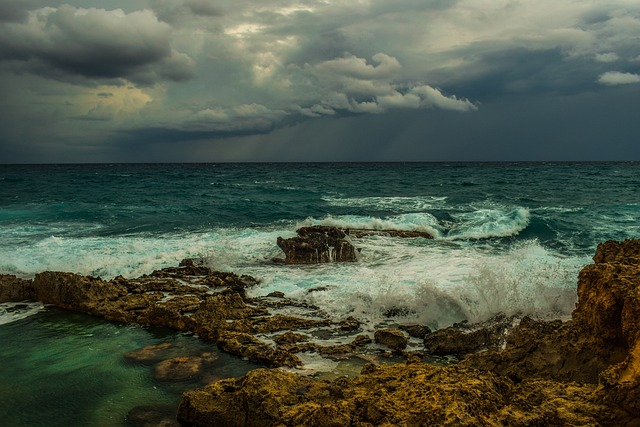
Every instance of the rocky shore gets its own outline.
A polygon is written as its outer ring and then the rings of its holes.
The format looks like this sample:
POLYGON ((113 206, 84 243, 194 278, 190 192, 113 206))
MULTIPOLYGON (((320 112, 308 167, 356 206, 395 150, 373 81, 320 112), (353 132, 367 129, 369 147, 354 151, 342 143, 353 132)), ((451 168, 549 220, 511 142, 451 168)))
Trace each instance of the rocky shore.
MULTIPOLYGON (((109 281, 63 272, 43 272, 28 281, 9 275, 0 276, 0 302, 33 300, 102 317, 111 321, 161 326, 194 333, 223 350, 266 366, 237 379, 222 380, 184 394, 177 415, 182 425, 207 426, 375 426, 379 425, 522 426, 582 425, 587 426, 640 426, 640 240, 599 244, 594 261, 580 272, 577 291, 579 300, 570 321, 542 321, 530 318, 499 316, 482 325, 460 324, 433 332, 423 325, 381 329, 372 334, 365 333, 355 318, 332 319, 313 305, 290 299, 278 292, 259 298, 249 298, 245 289, 256 284, 255 278, 214 271, 195 260, 185 260, 177 267, 162 269, 136 279, 117 277, 109 281), (405 358, 406 363, 391 365, 367 363, 358 377, 323 380, 309 378, 277 367, 300 368, 307 353, 334 360, 358 357, 366 361, 389 355, 405 358), (458 362, 435 367, 433 360, 458 362), (332 344, 318 344, 326 336, 332 336, 332 344)), ((210 360, 206 354, 188 360, 174 354, 161 367, 189 375, 190 369, 206 369, 210 360)), ((127 357, 153 357, 142 351, 127 357)))

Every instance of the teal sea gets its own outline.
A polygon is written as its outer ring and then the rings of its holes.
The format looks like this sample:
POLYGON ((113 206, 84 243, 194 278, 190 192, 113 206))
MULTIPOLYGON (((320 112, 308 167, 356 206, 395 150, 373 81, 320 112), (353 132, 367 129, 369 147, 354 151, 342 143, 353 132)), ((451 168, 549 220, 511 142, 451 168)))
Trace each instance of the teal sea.
MULTIPOLYGON (((575 304, 577 275, 601 241, 640 237, 640 162, 620 163, 392 163, 288 164, 188 164, 0 165, 0 273, 27 278, 46 270, 67 271, 109 279, 119 275, 134 277, 175 264, 187 257, 204 257, 211 268, 255 276, 261 281, 249 294, 264 295, 275 290, 312 302, 335 316, 353 315, 373 329, 391 307, 407 315, 394 321, 426 324, 437 329, 461 320, 481 321, 499 312, 567 318, 575 304), (435 239, 398 239, 373 235, 356 241, 362 253, 357 263, 289 267, 272 261, 283 256, 276 244, 277 236, 292 237, 299 226, 315 224, 357 228, 422 230, 433 234, 435 239), (325 290, 308 294, 307 289, 320 286, 325 290)), ((122 359, 125 352, 166 341, 197 348, 204 345, 195 337, 129 325, 118 325, 33 304, 0 304, 0 418, 13 426, 126 425, 126 413, 133 407, 146 404, 178 405, 179 388, 154 382, 148 366, 131 365, 122 359)), ((221 354, 215 376, 238 375, 253 367, 221 354)))

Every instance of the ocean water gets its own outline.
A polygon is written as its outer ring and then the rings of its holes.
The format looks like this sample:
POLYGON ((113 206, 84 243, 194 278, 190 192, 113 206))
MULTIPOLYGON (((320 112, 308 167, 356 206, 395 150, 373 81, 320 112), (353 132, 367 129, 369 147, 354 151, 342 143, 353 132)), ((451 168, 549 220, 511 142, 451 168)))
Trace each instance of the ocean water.
MULTIPOLYGON (((390 308, 401 315, 392 319, 396 323, 422 323, 438 329, 461 320, 482 321, 499 312, 534 314, 543 317, 568 317, 575 305, 577 275, 603 240, 640 237, 640 162, 615 163, 378 163, 330 164, 28 165, 0 165, 0 273, 28 278, 41 271, 57 270, 110 278, 120 275, 133 277, 176 264, 185 257, 204 257, 212 268, 252 275, 262 282, 249 292, 256 296, 278 290, 313 303, 336 317, 354 316, 364 322, 367 330, 387 321, 390 308), (357 263, 289 267, 272 260, 284 256, 276 244, 277 236, 293 237, 297 227, 315 224, 357 228, 421 230, 434 234, 434 240, 371 236, 353 240, 362 253, 357 263), (322 286, 326 290, 309 293, 308 289, 322 286)), ((0 304, 1 358, 13 359, 14 339, 49 312, 37 306, 15 307, 0 304)), ((0 378, 18 375, 5 365, 0 363, 0 378)), ((105 322, 97 323, 108 329, 114 326, 105 322)))

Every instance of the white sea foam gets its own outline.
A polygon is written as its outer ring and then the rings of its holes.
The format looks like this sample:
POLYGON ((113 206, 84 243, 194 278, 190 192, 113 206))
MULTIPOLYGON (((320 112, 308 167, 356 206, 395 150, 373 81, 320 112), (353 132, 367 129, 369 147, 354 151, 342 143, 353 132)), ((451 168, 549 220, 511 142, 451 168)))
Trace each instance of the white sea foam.
POLYGON ((0 304, 0 325, 9 323, 29 317, 41 311, 45 306, 39 302, 8 302, 0 304))
POLYGON ((441 207, 445 204, 447 197, 428 196, 399 197, 359 197, 355 198, 337 197, 331 197, 327 196, 322 198, 331 206, 341 206, 362 208, 384 210, 399 212, 409 212, 422 211, 441 207))
POLYGON ((254 273, 265 279, 252 293, 263 295, 275 290, 281 290, 290 296, 305 299, 337 317, 353 316, 368 321, 369 326, 386 322, 424 323, 436 327, 443 327, 462 320, 482 321, 500 312, 511 314, 520 313, 554 317, 568 316, 575 305, 577 271, 589 260, 580 258, 562 258, 545 249, 534 240, 508 250, 484 249, 467 245, 454 245, 444 242, 425 241, 421 243, 381 237, 358 239, 357 243, 362 249, 362 261, 351 264, 307 266, 292 266, 281 268, 274 274, 266 267, 254 269, 254 273), (309 293, 307 289, 319 287, 325 289, 309 293), (389 320, 388 315, 398 316, 389 320))
POLYGON ((330 215, 320 219, 309 218, 298 226, 313 225, 317 225, 332 226, 340 228, 381 230, 390 229, 397 230, 420 231, 427 232, 434 236, 440 236, 438 221, 433 215, 427 213, 415 213, 411 214, 404 214, 383 218, 379 218, 368 216, 346 215, 335 217, 330 215))
POLYGON ((448 234, 446 238, 453 239, 482 239, 498 237, 507 237, 517 235, 529 225, 530 219, 530 213, 528 209, 524 208, 518 208, 507 211, 500 209, 480 209, 470 212, 456 213, 451 216, 456 219, 457 223, 448 234))
MULTIPOLYGON (((356 263, 292 266, 273 263, 272 258, 284 256, 276 244, 277 236, 294 237, 297 224, 283 223, 277 228, 233 228, 212 230, 208 232, 155 236, 75 238, 67 237, 49 237, 33 244, 8 249, 0 247, 0 272, 28 277, 45 270, 69 271, 108 279, 120 275, 134 277, 149 273, 155 269, 176 265, 181 260, 188 257, 205 257, 212 268, 255 276, 262 282, 250 291, 253 295, 265 295, 278 289, 290 297, 305 299, 335 317, 355 316, 371 326, 390 321, 386 315, 398 315, 392 321, 425 323, 440 327, 465 319, 482 320, 498 312, 561 316, 569 315, 575 302, 575 283, 579 268, 589 262, 588 258, 574 257, 562 258, 533 240, 509 247, 483 244, 467 240, 433 239, 402 239, 376 236, 354 239, 356 246, 362 250, 360 260, 356 263), (309 288, 326 288, 310 293, 309 288)), ((389 220, 393 228, 410 223, 422 226, 436 220, 427 214, 409 214, 389 220)), ((372 219, 368 217, 328 217, 321 220, 308 220, 312 223, 343 221, 352 227, 372 219)), ((513 213, 513 222, 522 224, 527 213, 513 213)))

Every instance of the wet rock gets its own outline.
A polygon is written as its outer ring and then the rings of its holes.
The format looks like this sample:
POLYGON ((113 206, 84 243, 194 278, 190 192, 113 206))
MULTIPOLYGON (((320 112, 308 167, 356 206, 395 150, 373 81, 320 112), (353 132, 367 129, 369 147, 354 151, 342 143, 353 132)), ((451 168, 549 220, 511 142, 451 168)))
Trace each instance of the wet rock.
POLYGON ((360 334, 355 337, 352 343, 353 346, 358 347, 364 346, 373 342, 373 341, 368 335, 360 334))
POLYGON ((406 332, 411 337, 415 338, 424 339, 428 335, 432 333, 432 330, 428 326, 422 325, 404 325, 399 327, 402 330, 406 332))
POLYGON ((272 298, 284 298, 285 296, 285 294, 283 292, 279 291, 276 291, 272 292, 265 296, 272 298))
POLYGON ((281 315, 276 315, 267 317, 256 323, 255 329, 259 332, 264 333, 269 333, 286 330, 293 330, 308 329, 320 326, 328 326, 331 322, 327 320, 323 320, 307 319, 298 317, 281 315))
POLYGON ((175 408, 168 405, 146 405, 135 407, 128 412, 126 421, 128 426, 135 427, 179 427, 180 425, 175 418, 175 408))
POLYGON ((408 341, 406 337, 403 332, 397 329, 393 328, 388 328, 386 329, 376 330, 374 334, 374 338, 375 342, 383 345, 393 350, 400 351, 407 347, 408 341))
POLYGON ((357 253, 355 247, 348 241, 345 233, 337 228, 333 227, 315 226, 310 227, 304 227, 297 230, 298 236, 286 239, 278 237, 277 242, 278 246, 282 249, 285 254, 285 264, 311 264, 333 262, 352 262, 357 260, 357 253))
POLYGON ((427 425, 450 426, 516 425, 525 426, 574 425, 599 425, 602 420, 620 419, 619 414, 589 399, 595 387, 582 387, 541 381, 515 385, 507 379, 472 369, 455 366, 443 368, 420 363, 413 363, 408 365, 378 366, 366 364, 360 376, 352 379, 342 377, 332 381, 311 380, 283 371, 261 369, 252 371, 240 379, 223 380, 202 389, 187 392, 183 395, 178 412, 178 420, 189 425, 202 426, 222 425, 229 426, 365 426, 386 425, 421 426, 427 425))
POLYGON ((341 330, 344 331, 354 331, 359 329, 360 327, 360 323, 358 320, 351 316, 347 318, 342 320, 338 323, 341 330))
POLYGON ((157 380, 162 381, 183 381, 193 379, 202 375, 205 369, 214 363, 217 358, 214 353, 205 353, 199 356, 186 356, 173 358, 157 363, 154 368, 154 375, 157 380))
POLYGON ((516 317, 510 317, 500 314, 485 322, 474 324, 469 324, 464 322, 432 332, 424 337, 424 341, 425 351, 429 354, 438 356, 451 355, 459 356, 484 350, 501 348, 505 342, 507 331, 512 328, 517 321, 516 317))
POLYGON ((174 349, 174 345, 170 343, 164 343, 160 344, 147 346, 137 350, 128 352, 124 354, 125 359, 131 362, 147 364, 157 362, 167 358, 170 351, 174 349))
POLYGON ((275 336, 274 340, 278 345, 295 343, 309 341, 309 336, 302 334, 296 333, 289 331, 282 334, 275 336))
POLYGON ((252 335, 240 332, 224 331, 220 335, 217 341, 218 347, 224 351, 228 352, 258 363, 269 366, 281 366, 294 367, 301 366, 302 362, 295 354, 279 349, 275 349, 252 335))
POLYGON ((6 275, 2 274, 0 277, 0 303, 7 302, 17 302, 27 300, 36 300, 37 297, 33 281, 18 278, 14 275, 6 275))

